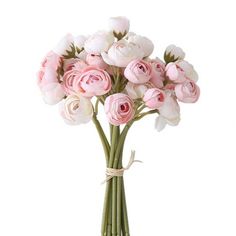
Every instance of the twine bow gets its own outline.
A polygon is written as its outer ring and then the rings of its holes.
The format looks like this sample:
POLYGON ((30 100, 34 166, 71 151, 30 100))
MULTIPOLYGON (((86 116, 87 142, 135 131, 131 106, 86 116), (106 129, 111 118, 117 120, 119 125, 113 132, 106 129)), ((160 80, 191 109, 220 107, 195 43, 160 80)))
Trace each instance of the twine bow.
POLYGON ((105 180, 101 183, 103 184, 107 182, 113 178, 114 177, 121 177, 123 176, 125 171, 129 170, 130 168, 133 164, 133 163, 137 162, 141 163, 143 162, 139 160, 135 160, 135 151, 131 151, 130 159, 126 167, 120 169, 108 168, 106 170, 106 176, 107 176, 105 180))

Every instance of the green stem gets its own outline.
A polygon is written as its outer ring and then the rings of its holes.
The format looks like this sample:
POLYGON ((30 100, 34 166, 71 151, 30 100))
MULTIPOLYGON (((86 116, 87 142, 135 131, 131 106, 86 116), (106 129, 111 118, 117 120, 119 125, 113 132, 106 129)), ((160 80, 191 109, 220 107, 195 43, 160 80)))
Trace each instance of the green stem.
POLYGON ((144 112, 139 114, 135 119, 134 117, 134 121, 137 121, 141 119, 147 115, 152 114, 158 113, 158 111, 156 110, 152 110, 150 111, 144 112))
MULTIPOLYGON (((107 236, 111 236, 112 232, 111 233, 112 227, 112 207, 111 209, 112 203, 112 195, 111 186, 110 189, 109 193, 108 206, 108 211, 107 226, 107 236)), ((110 180, 110 184, 112 184, 111 182, 110 180)))
MULTIPOLYGON (((120 236, 121 236, 122 228, 122 181, 123 177, 117 177, 117 235, 120 236)), ((123 154, 122 156, 123 151, 123 147, 120 153, 120 157, 118 165, 118 169, 121 169, 122 167, 122 160, 123 154)))
POLYGON ((102 143, 106 159, 107 164, 109 162, 109 158, 110 146, 108 142, 105 134, 102 128, 100 123, 97 118, 96 114, 94 113, 93 117, 92 119, 96 127, 102 143))
POLYGON ((108 183, 107 181, 106 188, 104 203, 103 213, 102 222, 102 226, 101 233, 102 231, 102 236, 106 235, 107 226, 108 218, 109 202, 110 193, 110 189, 111 181, 109 181, 108 183))
POLYGON ((129 229, 128 215, 127 210, 126 200, 125 196, 125 192, 124 181, 122 177, 122 204, 123 218, 124 230, 123 235, 126 236, 130 236, 129 229))
MULTIPOLYGON (((115 231, 117 230, 116 225, 117 207, 116 205, 117 195, 116 193, 117 189, 117 177, 113 177, 111 181, 112 181, 112 235, 116 235, 117 232, 115 231)), ((112 126, 111 129, 112 134, 111 137, 112 137, 111 140, 112 140, 111 145, 109 161, 108 167, 110 168, 114 168, 113 166, 114 156, 115 158, 116 149, 119 138, 120 129, 119 126, 112 126)))

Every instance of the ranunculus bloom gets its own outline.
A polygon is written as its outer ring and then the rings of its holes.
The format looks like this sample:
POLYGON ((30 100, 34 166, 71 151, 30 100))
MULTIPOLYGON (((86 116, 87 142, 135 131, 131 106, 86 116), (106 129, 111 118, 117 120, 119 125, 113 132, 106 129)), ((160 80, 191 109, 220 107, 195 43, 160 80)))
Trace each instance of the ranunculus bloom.
POLYGON ((106 115, 110 123, 116 126, 127 123, 128 122, 133 119, 135 113, 134 108, 134 103, 132 99, 129 96, 122 93, 118 93, 109 96, 106 98, 104 106, 106 115))
POLYGON ((162 88, 163 86, 163 82, 165 79, 165 65, 163 61, 162 61, 158 58, 155 59, 150 61, 150 63, 152 67, 152 72, 150 81, 154 86, 158 88, 162 88))
POLYGON ((74 81, 79 79, 80 76, 82 72, 88 65, 83 61, 79 59, 76 60, 78 61, 74 64, 70 66, 73 66, 64 74, 63 78, 63 82, 62 84, 66 94, 68 95, 76 93, 75 92, 73 86, 74 81))
POLYGON ((84 69, 80 76, 75 78, 73 82, 73 91, 81 93, 83 96, 87 97, 100 96, 105 94, 109 92, 111 88, 112 85, 110 75, 104 70, 94 67, 86 67, 88 68, 84 69))
POLYGON ((97 67, 98 68, 105 70, 108 66, 104 61, 100 55, 90 54, 88 54, 86 58, 86 61, 88 65, 97 67))
POLYGON ((124 74, 125 76, 130 82, 138 84, 142 84, 147 82, 150 80, 152 71, 151 65, 146 61, 142 60, 133 60, 135 61, 131 61, 125 69, 124 74))
POLYGON ((66 50, 69 50, 71 45, 73 44, 74 40, 73 35, 69 34, 66 35, 61 39, 53 50, 54 52, 60 56, 64 55, 65 53, 66 55, 66 50))
POLYGON ((134 35, 130 37, 129 36, 128 40, 130 43, 134 43, 134 44, 138 45, 143 52, 143 57, 147 57, 151 55, 154 49, 154 45, 151 40, 146 37, 138 35, 134 35))
POLYGON ((140 49, 139 46, 133 43, 129 43, 125 40, 120 40, 112 45, 110 49, 109 48, 108 53, 103 52, 102 55, 103 59, 107 64, 112 65, 119 67, 125 67, 132 61, 136 59, 142 59, 143 57, 143 53, 140 49))
POLYGON ((59 66, 61 65, 62 59, 60 56, 55 53, 51 51, 51 52, 48 53, 41 64, 41 67, 39 72, 38 73, 38 80, 37 80, 39 87, 40 87, 46 84, 54 82, 58 82, 58 75, 57 71, 59 66))
POLYGON ((135 84, 131 82, 128 82, 125 88, 125 92, 133 99, 136 99, 143 98, 144 95, 147 90, 152 87, 150 83, 140 84, 135 84))
POLYGON ((114 37, 112 33, 103 31, 100 31, 91 36, 85 41, 84 46, 85 51, 90 54, 94 54, 99 55, 103 52, 108 50, 114 41, 114 37))
POLYGON ((169 45, 166 49, 164 54, 164 58, 167 63, 172 62, 179 60, 183 60, 185 56, 185 54, 183 50, 179 47, 176 46, 172 44, 173 45, 169 45))
POLYGON ((50 83, 41 87, 41 92, 42 94, 44 102, 50 105, 54 105, 61 101, 64 98, 65 94, 65 93, 61 85, 57 82, 55 83, 50 83))
POLYGON ((185 73, 184 70, 175 63, 171 62, 172 63, 168 63, 165 69, 166 73, 166 76, 172 81, 176 83, 181 83, 185 81, 186 79, 185 73))
POLYGON ((65 95, 65 93, 60 83, 59 84, 60 76, 57 71, 59 67, 61 64, 61 57, 55 53, 53 52, 49 52, 43 61, 39 72, 38 75, 38 85, 41 91, 44 100, 47 104, 52 105, 56 104, 57 103, 63 99, 65 95))
POLYGON ((127 34, 129 30, 130 25, 129 20, 125 17, 111 17, 109 20, 109 30, 113 32, 116 37, 120 39, 121 38, 127 34))
POLYGON ((151 88, 147 90, 144 95, 143 100, 145 103, 145 105, 151 109, 156 109, 160 108, 163 104, 165 100, 165 93, 161 90, 157 88, 151 88))
POLYGON ((166 72, 166 76, 172 81, 176 83, 181 83, 185 81, 187 80, 185 79, 190 79, 196 82, 198 78, 197 72, 196 72, 191 64, 186 61, 182 60, 184 61, 178 61, 174 63, 172 62, 167 64, 166 69, 165 67, 166 72))
POLYGON ((166 126, 166 124, 173 126, 177 126, 180 121, 180 108, 178 103, 174 97, 170 94, 167 94, 165 98, 164 104, 158 109, 160 114, 156 120, 156 124, 155 125, 157 130, 160 131, 166 126))
POLYGON ((186 80, 184 83, 178 84, 175 87, 175 91, 176 97, 177 97, 179 101, 186 103, 195 103, 198 99, 200 95, 200 89, 194 82, 190 80, 186 80))
POLYGON ((89 99, 85 98, 80 95, 69 95, 65 100, 64 102, 60 104, 60 113, 67 124, 74 125, 78 125, 84 123, 86 123, 90 121, 93 115, 93 107, 91 102, 89 99))

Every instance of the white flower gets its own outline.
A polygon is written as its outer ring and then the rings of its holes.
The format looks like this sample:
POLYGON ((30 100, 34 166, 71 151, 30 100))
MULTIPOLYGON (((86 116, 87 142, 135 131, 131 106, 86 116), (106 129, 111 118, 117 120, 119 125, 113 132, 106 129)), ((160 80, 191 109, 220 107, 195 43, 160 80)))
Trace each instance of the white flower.
POLYGON ((146 57, 150 56, 152 53, 154 49, 154 45, 151 40, 146 37, 138 35, 133 35, 128 38, 128 41, 137 45, 138 45, 143 52, 144 55, 142 56, 146 57))
POLYGON ((193 66, 194 65, 192 65, 188 62, 184 60, 180 60, 182 61, 177 61, 176 64, 183 70, 184 70, 186 77, 187 77, 195 82, 197 82, 198 78, 198 75, 193 66))
POLYGON ((65 54, 66 54, 66 50, 69 50, 71 45, 73 45, 74 39, 72 35, 70 34, 65 35, 62 39, 61 39, 53 50, 55 53, 61 56, 65 54))
POLYGON ((114 37, 112 33, 111 32, 99 31, 88 38, 85 42, 84 47, 86 52, 90 54, 94 54, 98 55, 105 51, 107 51, 110 47, 114 41, 114 37))
POLYGON ((120 40, 112 45, 110 49, 109 48, 108 53, 103 52, 102 55, 103 59, 107 64, 112 65, 119 67, 125 67, 133 60, 138 59, 142 59, 143 57, 143 53, 140 49, 139 46, 133 43, 128 42, 125 40, 120 40))
POLYGON ((93 115, 93 107, 91 102, 89 99, 85 98, 80 95, 69 95, 61 105, 60 108, 60 112, 63 118, 67 124, 73 125, 77 125, 89 122, 91 119, 93 115))
POLYGON ((128 82, 125 88, 125 92, 133 99, 136 99, 143 98, 144 95, 146 91, 150 88, 151 88, 151 85, 147 83, 143 84, 135 84, 131 82, 128 82))
POLYGON ((109 19, 109 30, 113 32, 115 37, 117 37, 119 39, 123 38, 128 32, 129 30, 130 25, 129 20, 125 17, 121 17, 121 16, 119 17, 113 17, 109 19))
POLYGON ((73 38, 74 44, 75 48, 76 47, 81 51, 83 49, 85 41, 86 41, 87 37, 86 37, 82 35, 79 35, 73 38))
POLYGON ((155 128, 159 131, 160 131, 165 128, 166 124, 173 126, 175 126, 179 124, 180 120, 180 109, 179 105, 176 100, 170 95, 172 94, 167 94, 164 104, 158 109, 160 114, 159 117, 157 117, 155 125, 155 128))
POLYGON ((44 102, 50 105, 54 105, 61 101, 64 98, 65 94, 65 93, 61 85, 61 84, 54 82, 53 83, 49 83, 41 87, 41 90, 44 102))
POLYGON ((172 62, 179 60, 183 60, 185 56, 185 54, 183 50, 179 47, 176 46, 172 44, 173 45, 169 45, 166 49, 164 54, 164 58, 167 63, 172 62))

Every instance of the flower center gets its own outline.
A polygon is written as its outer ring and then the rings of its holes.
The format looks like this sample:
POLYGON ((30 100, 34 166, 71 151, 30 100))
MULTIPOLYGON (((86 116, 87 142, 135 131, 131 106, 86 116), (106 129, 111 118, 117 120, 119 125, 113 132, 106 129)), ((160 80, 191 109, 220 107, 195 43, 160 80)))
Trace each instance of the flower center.
POLYGON ((129 110, 129 106, 128 103, 123 103, 125 104, 121 104, 120 107, 120 108, 122 112, 127 112, 129 110))
POLYGON ((159 102, 163 102, 164 100, 164 96, 161 92, 157 97, 159 102))

